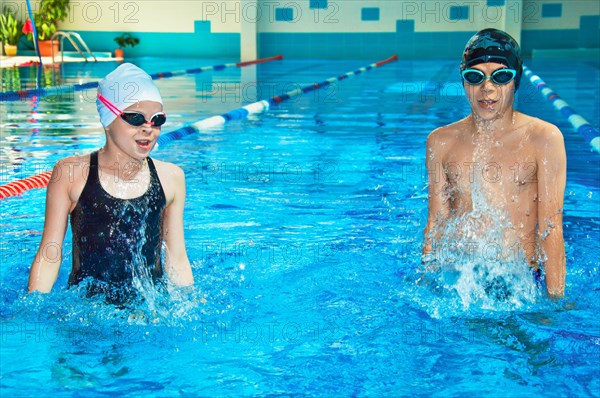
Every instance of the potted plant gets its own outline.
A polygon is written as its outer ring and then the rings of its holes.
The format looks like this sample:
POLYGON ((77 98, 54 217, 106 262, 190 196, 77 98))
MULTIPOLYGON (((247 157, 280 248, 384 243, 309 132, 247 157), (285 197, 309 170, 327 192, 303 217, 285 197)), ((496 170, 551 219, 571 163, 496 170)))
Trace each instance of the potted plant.
POLYGON ((0 39, 4 44, 4 49, 7 56, 15 56, 17 53, 17 44, 22 34, 22 22, 16 19, 14 15, 9 10, 5 8, 0 16, 0 39))
POLYGON ((119 48, 115 50, 115 58, 123 58, 124 52, 124 48, 129 46, 132 47, 136 46, 140 41, 139 39, 134 37, 129 33, 124 33, 114 39, 117 44, 118 44, 119 48))
MULTIPOLYGON (((56 33, 58 22, 65 20, 68 16, 70 0, 42 0, 37 11, 34 15, 35 24, 40 52, 41 56, 48 56, 52 55, 51 38, 56 33)), ((33 40, 30 20, 26 26, 29 40, 33 40)), ((54 43, 54 52, 58 53, 58 41, 54 43)))

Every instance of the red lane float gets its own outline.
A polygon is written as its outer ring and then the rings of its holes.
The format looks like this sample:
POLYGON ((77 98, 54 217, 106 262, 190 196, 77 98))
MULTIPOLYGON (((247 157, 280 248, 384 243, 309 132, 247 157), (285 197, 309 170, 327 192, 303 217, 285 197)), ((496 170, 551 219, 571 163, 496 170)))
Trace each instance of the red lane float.
POLYGON ((41 188, 45 188, 48 184, 51 177, 52 171, 46 171, 46 172, 20 180, 14 181, 5 185, 0 186, 0 199, 4 199, 13 196, 20 195, 25 191, 30 189, 41 188))
POLYGON ((236 66, 241 67, 256 64, 260 64, 275 60, 282 60, 284 56, 280 55, 275 56, 271 57, 250 61, 240 62, 236 63, 236 66))

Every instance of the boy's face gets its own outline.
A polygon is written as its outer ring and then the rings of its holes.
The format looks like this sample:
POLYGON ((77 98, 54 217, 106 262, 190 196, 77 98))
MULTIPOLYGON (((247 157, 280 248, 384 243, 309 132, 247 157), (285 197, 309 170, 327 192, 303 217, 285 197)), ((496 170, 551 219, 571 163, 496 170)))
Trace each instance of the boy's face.
MULTIPOLYGON (((154 126, 149 123, 145 123, 140 126, 134 126, 128 123, 119 116, 109 126, 107 134, 116 146, 123 152, 132 158, 140 160, 147 158, 154 147, 161 131, 161 127, 154 126)), ((146 121, 150 121, 153 115, 162 112, 162 104, 152 101, 141 101, 124 109, 124 112, 136 112, 141 113, 146 121)))
MULTIPOLYGON (((490 121, 502 118, 507 111, 512 108, 514 100, 514 79, 507 84, 501 85, 494 83, 491 79, 487 79, 479 85, 471 85, 463 81, 463 85, 473 113, 477 117, 485 121, 490 121)), ((507 68, 507 66, 497 63, 481 63, 468 69, 478 69, 485 74, 487 78, 496 70, 507 68)))

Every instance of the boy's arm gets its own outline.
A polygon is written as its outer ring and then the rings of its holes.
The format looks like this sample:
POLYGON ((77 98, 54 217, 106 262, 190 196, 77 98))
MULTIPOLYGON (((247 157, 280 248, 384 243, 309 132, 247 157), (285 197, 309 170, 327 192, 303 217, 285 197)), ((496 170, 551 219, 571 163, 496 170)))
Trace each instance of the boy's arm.
POLYGON ((167 246, 167 254, 166 258, 165 271, 171 282, 179 286, 185 286, 192 285, 194 281, 190 263, 187 254, 185 244, 183 221, 183 214, 186 194, 185 179, 183 171, 177 167, 172 167, 175 169, 172 176, 174 180, 175 195, 171 204, 166 208, 164 216, 163 233, 163 239, 167 246))
POLYGON ((424 255, 433 251, 431 239, 431 235, 435 230, 435 224, 441 219, 447 218, 449 213, 448 203, 444 200, 443 193, 447 181, 440 152, 440 144, 437 137, 439 133, 435 131, 429 135, 426 145, 426 165, 428 176, 428 218, 425 230, 425 235, 423 251, 424 255))
POLYGON ((538 233, 540 237, 541 246, 546 258, 544 266, 546 274, 546 284, 549 296, 562 297, 564 294, 566 274, 566 265, 563 232, 563 213, 564 193, 566 182, 566 157, 563 137, 559 129, 552 125, 552 129, 544 134, 538 146, 538 205, 538 233))
POLYGON ((69 166, 60 161, 54 168, 46 191, 46 204, 44 228, 40 245, 30 270, 28 285, 28 292, 38 291, 44 293, 50 292, 57 278, 62 259, 62 249, 71 202, 69 194, 69 166))

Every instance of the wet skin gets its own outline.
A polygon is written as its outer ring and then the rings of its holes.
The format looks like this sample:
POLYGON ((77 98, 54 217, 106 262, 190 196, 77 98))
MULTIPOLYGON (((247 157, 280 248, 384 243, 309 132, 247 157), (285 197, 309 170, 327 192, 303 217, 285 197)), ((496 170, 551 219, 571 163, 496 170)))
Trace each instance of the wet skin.
MULTIPOLYGON (((566 169, 566 160, 562 135, 556 126, 513 110, 514 80, 505 85, 498 85, 486 79, 481 85, 463 84, 471 107, 471 115, 459 121, 432 131, 427 141, 427 167, 429 175, 429 212, 424 253, 432 252, 432 239, 436 239, 436 225, 440 225, 450 218, 461 217, 480 208, 493 208, 508 219, 511 225, 502 231, 503 241, 499 243, 506 248, 519 247, 534 268, 541 259, 545 264, 548 290, 551 295, 562 296, 564 289, 565 271, 564 248, 562 229, 562 214, 566 169)), ((474 66, 488 76, 493 72, 507 66, 495 63, 485 63, 474 66)), ((485 214, 479 221, 481 228, 496 228, 493 217, 486 219, 485 214)))

